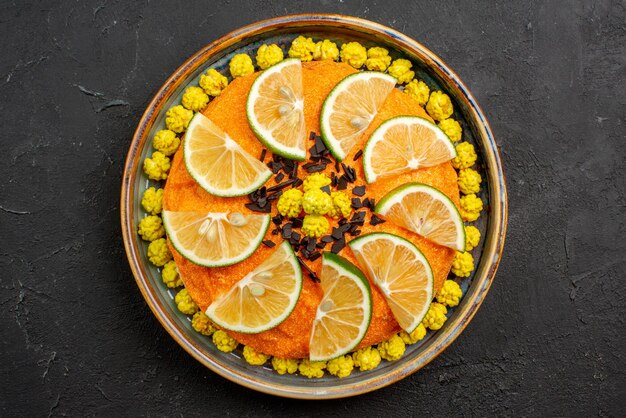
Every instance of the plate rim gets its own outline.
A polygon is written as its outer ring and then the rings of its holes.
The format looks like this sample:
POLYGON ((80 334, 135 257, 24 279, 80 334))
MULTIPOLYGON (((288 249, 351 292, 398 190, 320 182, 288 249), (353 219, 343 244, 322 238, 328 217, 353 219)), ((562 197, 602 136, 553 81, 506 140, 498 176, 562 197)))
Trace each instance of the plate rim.
POLYGON ((361 18, 335 14, 295 14, 266 19, 236 29, 205 46, 189 58, 170 76, 153 97, 140 119, 133 135, 124 166, 120 199, 120 217, 125 251, 134 277, 143 297, 157 319, 177 343, 194 358, 212 371, 238 384, 263 393, 298 399, 331 399, 359 395, 390 385, 421 369, 445 350, 463 331, 472 319, 483 301, 494 279, 503 251, 507 225, 508 207, 506 184, 500 154, 489 124, 476 100, 457 75, 435 54, 412 38, 386 26, 361 18), (320 388, 313 385, 303 387, 273 383, 240 372, 221 363, 207 355, 193 341, 185 336, 186 330, 178 326, 176 319, 170 316, 151 285, 141 259, 133 223, 133 205, 135 177, 138 171, 140 153, 148 139, 147 135, 164 105, 178 87, 186 81, 187 76, 214 55, 250 37, 276 29, 288 27, 301 27, 319 25, 342 28, 371 35, 375 33, 395 45, 397 49, 420 57, 435 74, 444 80, 447 84, 465 104, 478 128, 477 142, 481 143, 489 182, 490 214, 483 252, 473 280, 462 303, 443 329, 434 334, 432 343, 415 358, 384 373, 352 384, 320 388))

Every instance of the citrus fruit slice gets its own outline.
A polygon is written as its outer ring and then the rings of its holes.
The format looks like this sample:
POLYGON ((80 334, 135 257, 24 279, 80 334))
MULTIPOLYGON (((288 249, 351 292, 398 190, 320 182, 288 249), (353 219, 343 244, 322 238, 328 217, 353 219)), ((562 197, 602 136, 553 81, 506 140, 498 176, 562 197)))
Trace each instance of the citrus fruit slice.
POLYGON ((321 111, 320 122, 322 138, 333 156, 339 161, 343 160, 369 125, 388 95, 396 85, 396 79, 391 76, 377 72, 369 72, 365 71, 349 75, 336 85, 325 100, 321 111))
POLYGON ((448 197, 438 190, 428 185, 417 183, 407 183, 387 193, 375 207, 375 211, 384 216, 387 220, 416 233, 436 243, 462 252, 465 251, 465 230, 461 216, 456 206, 448 197))
POLYGON ((163 223, 169 239, 178 252, 187 259, 202 266, 213 267, 225 266, 235 264, 249 257, 261 243, 270 223, 270 214, 256 215, 244 215, 238 212, 228 213, 209 213, 162 211, 163 223))
POLYGON ((450 160, 456 157, 456 151, 453 143, 437 125, 423 118, 415 116, 400 116, 388 120, 383 123, 374 131, 366 144, 363 154, 363 163, 366 180, 370 184, 380 177, 397 174, 425 167, 434 166, 450 160))
POLYGON ((301 63, 299 59, 286 59, 262 72, 252 85, 248 96, 246 108, 249 123, 257 138, 274 153, 290 159, 302 160, 306 158, 306 145, 307 135, 304 114, 304 106, 301 63))
POLYGON ((317 309, 310 340, 310 359, 314 361, 325 361, 348 353, 358 345, 365 335, 370 324, 372 311, 371 290, 367 279, 359 269, 347 260, 333 253, 325 252, 323 256, 322 268, 320 279, 324 295, 317 309))
POLYGON ((386 233, 371 233, 352 240, 349 244, 358 261, 361 268, 367 271, 370 277, 381 291, 401 328, 410 333, 419 325, 426 314, 433 298, 433 273, 427 260, 415 245, 405 239, 395 235, 386 233))
POLYGON ((187 170, 200 186, 210 194, 229 197, 246 195, 262 186, 272 175, 271 170, 260 161, 248 153, 219 127, 209 119, 201 113, 197 113, 190 122, 184 141, 184 160, 187 170))
POLYGON ((261 264, 237 283, 227 292, 216 299, 208 308, 206 312, 207 316, 220 327, 233 331, 244 333, 258 333, 276 327, 288 317, 293 310, 298 300, 302 286, 302 272, 298 261, 289 243, 285 241, 261 264))

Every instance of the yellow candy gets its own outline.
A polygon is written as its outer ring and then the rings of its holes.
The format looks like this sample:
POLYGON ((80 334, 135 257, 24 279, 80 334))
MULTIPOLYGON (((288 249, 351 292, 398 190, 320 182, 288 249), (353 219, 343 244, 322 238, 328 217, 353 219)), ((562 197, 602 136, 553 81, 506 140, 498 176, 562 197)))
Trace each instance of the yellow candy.
POLYGON ((353 67, 357 69, 361 68, 367 60, 367 49, 357 42, 350 42, 342 45, 340 55, 342 61, 347 63, 353 67))
POLYGON ((219 95, 223 89, 227 87, 228 83, 228 79, 224 76, 214 69, 209 69, 205 74, 201 75, 199 82, 200 87, 204 90, 207 95, 215 97, 219 95))
POLYGON ((254 73, 254 66, 250 57, 246 54, 236 54, 231 60, 229 64, 229 69, 232 76, 234 78, 245 76, 254 73))
POLYGON ((283 60, 284 57, 282 49, 276 44, 272 44, 268 45, 264 44, 258 49, 256 57, 257 66, 261 69, 264 70, 275 64, 283 60))

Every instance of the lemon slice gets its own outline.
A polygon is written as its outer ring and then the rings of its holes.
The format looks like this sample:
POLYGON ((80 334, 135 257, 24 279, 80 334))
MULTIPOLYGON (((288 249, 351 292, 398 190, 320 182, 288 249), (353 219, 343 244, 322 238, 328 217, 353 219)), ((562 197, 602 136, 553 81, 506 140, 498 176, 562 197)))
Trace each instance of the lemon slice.
POLYGON ((262 162, 248 153, 213 122, 201 113, 197 113, 190 123, 184 141, 184 160, 187 170, 200 186, 210 194, 229 197, 246 195, 259 188, 271 177, 272 173, 262 162))
POLYGON ((369 125, 378 112, 383 103, 396 84, 396 79, 391 76, 377 72, 369 72, 365 71, 349 75, 337 84, 324 101, 320 117, 321 135, 326 145, 334 157, 339 161, 343 160, 369 125))
POLYGON ((306 159, 306 145, 307 135, 304 114, 304 106, 301 63, 299 59, 286 59, 262 72, 252 85, 248 96, 246 108, 249 123, 259 140, 274 153, 290 159, 302 160, 306 159))
POLYGON ((285 241, 261 264, 237 283, 226 293, 218 297, 208 308, 206 312, 207 316, 219 326, 228 330, 244 333, 258 333, 275 327, 285 320, 293 310, 298 300, 302 286, 302 275, 300 266, 294 253, 289 243, 285 241))
POLYGON ((366 271, 377 286, 382 292, 398 323, 406 332, 411 333, 419 325, 426 314, 433 298, 433 273, 427 260, 414 244, 398 236, 386 233, 371 233, 360 237, 350 242, 349 245, 356 257, 361 268, 366 271))
POLYGON ((367 332, 371 319, 372 309, 371 290, 367 279, 358 268, 345 259, 335 254, 326 252, 323 256, 322 268, 320 279, 324 295, 317 309, 310 340, 310 359, 314 361, 325 361, 346 354, 355 348, 361 341, 367 332))
POLYGON ((465 230, 461 216, 456 206, 448 197, 438 190, 428 185, 417 183, 408 183, 393 190, 383 197, 374 210, 384 216, 387 220, 416 233, 436 243, 462 252, 465 251, 465 230))
POLYGON ((456 151, 453 143, 438 126, 423 118, 415 116, 400 116, 388 120, 381 124, 370 137, 364 149, 363 156, 363 163, 366 180, 370 184, 378 178, 384 176, 394 175, 424 167, 434 166, 450 160, 456 157, 456 151))
POLYGON ((163 223, 170 241, 179 253, 192 262, 203 266, 212 267, 225 266, 235 264, 249 257, 261 243, 270 223, 270 214, 256 215, 244 215, 238 212, 228 213, 207 213, 162 211, 163 223))

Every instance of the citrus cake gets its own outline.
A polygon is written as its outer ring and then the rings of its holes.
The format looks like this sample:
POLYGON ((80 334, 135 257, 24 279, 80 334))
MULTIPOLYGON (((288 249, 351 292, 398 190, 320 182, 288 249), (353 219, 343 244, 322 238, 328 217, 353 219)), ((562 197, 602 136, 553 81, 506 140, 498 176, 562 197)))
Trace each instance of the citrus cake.
POLYGON ((138 224, 138 234, 148 243, 147 256, 160 270, 165 286, 179 289, 174 301, 180 311, 190 316, 193 328, 207 337, 224 353, 241 349, 242 358, 250 364, 271 366, 278 374, 295 373, 308 377, 322 377, 325 372, 344 378, 355 369, 365 371, 402 356, 407 347, 444 326, 449 308, 458 305, 462 297, 460 279, 470 275, 475 265, 470 251, 479 244, 480 232, 472 225, 483 209, 479 196, 481 177, 474 167, 477 156, 470 142, 461 142, 463 133, 449 97, 416 78, 410 60, 392 57, 385 48, 348 42, 338 46, 335 42, 298 36, 288 46, 261 45, 254 58, 240 53, 231 58, 228 75, 211 68, 201 75, 197 86, 188 86, 179 104, 170 108, 165 115, 165 129, 158 131, 153 139, 154 153, 144 161, 144 171, 151 180, 165 181, 164 188, 147 188, 141 201, 147 215, 138 224))

